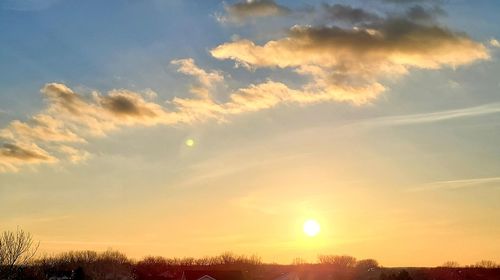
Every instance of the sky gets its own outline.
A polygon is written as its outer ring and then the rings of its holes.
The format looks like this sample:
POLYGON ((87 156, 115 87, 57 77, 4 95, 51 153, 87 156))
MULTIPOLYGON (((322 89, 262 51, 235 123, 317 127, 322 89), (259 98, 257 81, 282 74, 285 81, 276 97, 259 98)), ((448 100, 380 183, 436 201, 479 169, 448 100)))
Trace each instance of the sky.
POLYGON ((276 1, 86 0, 3 0, 0 6, 0 231, 23 228, 40 241, 39 253, 52 254, 72 250, 119 250, 136 259, 150 255, 198 257, 226 252, 261 256, 265 262, 290 263, 296 256, 313 262, 321 254, 346 254, 361 258, 376 258, 383 266, 436 266, 448 261, 470 264, 485 259, 500 261, 500 80, 500 26, 499 1, 431 0, 276 1), (321 225, 321 232, 313 238, 304 234, 301 225, 310 218, 321 225))

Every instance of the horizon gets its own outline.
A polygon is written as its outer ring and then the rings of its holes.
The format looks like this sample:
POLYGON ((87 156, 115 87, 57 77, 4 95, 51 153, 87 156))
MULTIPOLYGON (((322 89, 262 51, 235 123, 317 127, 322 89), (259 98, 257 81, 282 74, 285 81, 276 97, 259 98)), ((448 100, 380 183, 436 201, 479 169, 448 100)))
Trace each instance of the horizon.
POLYGON ((357 263, 362 263, 366 261, 372 262, 373 261, 377 268, 381 269, 422 268, 447 268, 451 269, 468 268, 475 268, 496 269, 500 268, 500 265, 494 261, 485 259, 480 259, 473 263, 463 264, 457 262, 453 260, 449 260, 435 266, 387 266, 379 262, 373 258, 359 259, 354 256, 348 255, 325 254, 316 256, 316 259, 309 261, 296 256, 290 263, 270 262, 266 262, 259 256, 254 254, 250 255, 238 254, 228 251, 213 255, 206 255, 198 257, 189 256, 175 257, 156 255, 149 255, 138 258, 132 258, 121 252, 112 248, 109 248, 101 251, 89 250, 82 250, 80 251, 74 250, 56 253, 41 255, 37 253, 32 259, 30 265, 37 265, 41 261, 53 259, 57 260, 66 261, 67 256, 83 254, 94 254, 96 259, 107 254, 124 256, 132 264, 138 264, 153 260, 157 262, 165 262, 175 266, 209 267, 214 266, 230 266, 236 264, 242 264, 258 266, 313 266, 317 265, 322 266, 338 266, 342 268, 355 268, 357 263), (345 267, 334 261, 334 258, 347 258, 352 259, 353 263, 345 266, 345 267), (228 260, 222 260, 225 256, 228 260))
POLYGON ((467 1, 457 0, 265 0, 149 1, 5 0, 0 5, 0 232, 23 229, 40 242, 39 255, 85 250, 97 251, 118 250, 133 259, 156 256, 201 258, 226 252, 260 256, 264 262, 288 264, 298 257, 310 262, 322 255, 352 255, 359 259, 373 258, 386 267, 437 267, 450 260, 468 266, 485 259, 500 263, 500 85, 500 2, 492 0, 467 1))

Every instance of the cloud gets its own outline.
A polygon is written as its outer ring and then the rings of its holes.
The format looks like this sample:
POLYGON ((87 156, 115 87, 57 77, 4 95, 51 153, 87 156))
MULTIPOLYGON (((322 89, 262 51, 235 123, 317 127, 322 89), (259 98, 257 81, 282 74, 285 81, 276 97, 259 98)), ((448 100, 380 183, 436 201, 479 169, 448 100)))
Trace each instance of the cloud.
POLYGON ((402 11, 389 13, 388 15, 384 17, 376 13, 368 11, 362 8, 353 7, 349 5, 337 4, 332 5, 324 3, 321 7, 322 20, 328 23, 332 22, 337 23, 346 23, 355 26, 369 28, 373 26, 377 27, 392 19, 394 20, 405 19, 406 21, 418 23, 426 25, 436 22, 437 18, 446 15, 446 12, 438 5, 429 6, 413 5, 402 11))
POLYGON ((325 14, 325 17, 330 20, 335 21, 345 22, 353 24, 364 22, 370 22, 379 21, 380 17, 377 14, 366 11, 360 8, 354 8, 348 5, 337 4, 331 5, 323 2, 322 8, 325 14))
POLYGON ((328 68, 342 72, 355 71, 362 74, 365 69, 371 75, 380 70, 393 72, 406 72, 408 67, 438 69, 444 66, 457 66, 470 63, 480 59, 487 59, 489 56, 484 45, 473 41, 463 34, 454 32, 437 26, 425 26, 401 19, 389 19, 379 26, 372 28, 363 28, 345 29, 337 27, 322 26, 318 27, 304 26, 295 26, 289 30, 289 36, 278 40, 270 41, 261 46, 245 39, 220 45, 211 51, 213 56, 220 59, 232 59, 248 67, 276 67, 281 68, 294 67, 298 68, 304 65, 328 68))
MULTIPOLYGON (((81 145, 96 137, 104 137, 112 132, 126 127, 137 126, 187 124, 214 119, 222 122, 230 115, 259 110, 271 107, 283 102, 292 102, 293 91, 283 84, 269 82, 236 90, 230 94, 227 102, 220 103, 215 101, 212 96, 208 95, 185 98, 176 97, 169 102, 170 110, 155 102, 146 100, 149 90, 142 94, 122 89, 109 91, 105 94, 94 92, 88 96, 77 93, 63 83, 48 83, 41 90, 48 106, 27 121, 14 120, 0 131, 1 154, 0 159, 0 172, 15 171, 25 165, 65 161, 76 163, 84 161, 90 157, 89 153, 81 149, 81 145)), ((171 63, 179 66, 179 72, 195 77, 198 89, 212 90, 215 85, 223 80, 223 75, 216 71, 206 71, 196 66, 192 59, 175 60, 171 63)))
POLYGON ((440 4, 444 1, 442 0, 379 0, 386 3, 398 4, 402 4, 405 5, 419 3, 427 3, 440 4))
POLYGON ((201 85, 207 87, 213 87, 216 83, 221 82, 225 79, 220 72, 215 71, 207 72, 197 66, 192 58, 187 58, 189 59, 185 59, 173 60, 171 63, 179 66, 178 72, 182 73, 196 77, 201 85))
POLYGON ((217 16, 217 20, 220 22, 232 22, 236 23, 245 21, 254 18, 258 18, 274 16, 280 16, 289 14, 291 12, 289 8, 278 4, 273 0, 245 0, 247 1, 240 2, 233 4, 229 5, 225 5, 224 9, 227 15, 217 16))
POLYGON ((46 161, 50 160, 50 156, 47 153, 37 146, 33 145, 24 147, 13 144, 9 144, 5 143, 7 144, 3 144, 0 153, 1 157, 9 158, 26 161, 46 161))
POLYGON ((464 179, 458 180, 438 181, 426 184, 418 187, 412 188, 408 190, 413 192, 420 191, 443 190, 443 189, 448 190, 468 188, 474 187, 487 186, 489 185, 498 186, 498 183, 500 183, 500 177, 485 177, 483 178, 464 179))
POLYGON ((413 68, 424 69, 439 69, 445 67, 455 67, 490 58, 486 46, 472 40, 464 34, 451 31, 443 27, 418 23, 402 18, 387 17, 382 21, 362 27, 342 28, 335 26, 293 26, 286 37, 259 45, 246 39, 225 43, 211 50, 211 54, 218 59, 229 59, 248 68, 273 68, 290 69, 299 74, 310 78, 311 82, 303 90, 320 93, 317 98, 324 99, 324 93, 329 94, 332 100, 349 101, 358 104, 366 103, 375 98, 384 90, 384 86, 378 81, 382 78, 397 77, 406 74, 413 68))
POLYGON ((406 17, 414 21, 432 21, 436 19, 437 17, 446 15, 446 13, 441 7, 436 5, 430 8, 426 8, 422 6, 418 5, 417 5, 410 7, 406 12, 406 17))
POLYGON ((30 121, 30 123, 23 122, 18 120, 15 120, 9 124, 7 128, 0 130, 0 137, 6 139, 12 140, 17 139, 18 141, 27 142, 31 140, 40 140, 48 142, 85 142, 85 140, 65 127, 63 122, 49 115, 43 114, 37 114, 30 121))
POLYGON ((86 151, 69 146, 63 145, 62 145, 58 147, 59 151, 64 154, 69 161, 76 164, 77 163, 83 162, 87 160, 90 156, 90 155, 91 154, 86 151))
POLYGON ((50 83, 45 85, 41 91, 48 99, 52 104, 54 110, 66 111, 72 114, 76 115, 81 113, 81 111, 86 110, 87 104, 82 100, 80 96, 76 94, 69 88, 66 85, 58 83, 50 83))
POLYGON ((106 111, 116 118, 133 122, 131 123, 137 122, 146 123, 150 122, 154 123, 163 119, 162 117, 166 117, 166 113, 161 106, 155 103, 145 101, 141 95, 127 90, 114 90, 109 92, 107 96, 95 95, 96 100, 102 107, 106 111))
POLYGON ((0 172, 14 172, 19 170, 19 166, 29 164, 52 163, 57 162, 57 159, 41 148, 35 144, 24 145, 20 144, 7 143, 3 143, 0 147, 0 172))
POLYGON ((197 66, 192 58, 184 59, 175 60, 171 61, 171 64, 179 66, 178 72, 195 77, 198 81, 198 85, 191 87, 191 92, 201 97, 205 98, 209 98, 210 92, 215 86, 215 85, 224 81, 224 77, 221 73, 217 71, 213 71, 207 72, 197 66))
POLYGON ((14 120, 0 131, 1 154, 0 159, 0 172, 16 171, 23 165, 58 162, 62 157, 74 163, 83 161, 90 157, 88 152, 76 148, 70 145, 83 144, 93 137, 104 137, 109 133, 124 127, 137 125, 148 126, 160 124, 170 124, 176 121, 175 113, 169 112, 157 103, 147 101, 141 94, 125 90, 113 90, 104 95, 94 91, 91 96, 86 97, 75 92, 63 83, 48 83, 41 90, 47 104, 46 108, 27 121, 14 120))
POLYGON ((369 125, 382 125, 386 126, 403 125, 408 125, 438 122, 461 118, 473 117, 477 117, 485 115, 500 113, 500 103, 492 103, 479 106, 438 112, 415 114, 398 116, 382 117, 362 122, 362 124, 369 125))
POLYGON ((146 100, 144 96, 138 93, 122 89, 111 90, 105 96, 98 92, 93 92, 91 98, 85 98, 81 95, 74 92, 64 84, 56 83, 49 83, 41 90, 48 100, 49 104, 45 114, 55 116, 66 123, 66 126, 80 131, 84 130, 86 134, 90 134, 100 136, 106 135, 107 132, 117 129, 122 126, 145 125, 153 125, 161 123, 169 123, 171 116, 164 108, 154 102, 146 100))
POLYGON ((497 48, 500 48, 500 42, 496 39, 492 38, 489 42, 490 45, 497 48))

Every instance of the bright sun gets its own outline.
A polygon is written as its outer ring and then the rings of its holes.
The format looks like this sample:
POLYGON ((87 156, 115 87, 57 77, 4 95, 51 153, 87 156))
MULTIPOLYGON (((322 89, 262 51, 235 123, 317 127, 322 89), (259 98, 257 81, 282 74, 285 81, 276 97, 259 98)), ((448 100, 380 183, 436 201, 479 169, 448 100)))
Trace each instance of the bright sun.
POLYGON ((320 226, 318 222, 315 220, 308 220, 304 223, 303 228, 303 232, 304 230, 305 234, 311 237, 313 237, 319 234, 320 230, 320 226))

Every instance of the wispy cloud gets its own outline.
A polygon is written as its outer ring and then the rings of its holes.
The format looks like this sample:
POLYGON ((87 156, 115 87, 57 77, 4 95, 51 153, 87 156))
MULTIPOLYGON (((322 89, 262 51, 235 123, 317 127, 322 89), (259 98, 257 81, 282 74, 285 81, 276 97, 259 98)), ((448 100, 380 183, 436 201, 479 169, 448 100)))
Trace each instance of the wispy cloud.
POLYGON ((457 180, 439 181, 433 182, 409 189, 408 191, 429 191, 443 189, 450 189, 448 190, 476 187, 494 184, 495 186, 500 186, 500 177, 486 177, 482 178, 465 179, 457 180))
POLYGON ((192 58, 175 60, 170 63, 178 66, 178 72, 195 77, 198 81, 198 85, 192 87, 191 92, 200 96, 204 98, 209 98, 210 90, 214 89, 215 85, 224 81, 224 77, 222 73, 217 71, 210 71, 208 72, 202 69, 197 66, 192 58))
POLYGON ((490 114, 500 113, 500 103, 492 103, 484 105, 466 108, 435 112, 393 116, 376 118, 360 122, 363 125, 379 125, 383 126, 406 125, 429 123, 444 121, 460 118, 477 117, 490 114))

